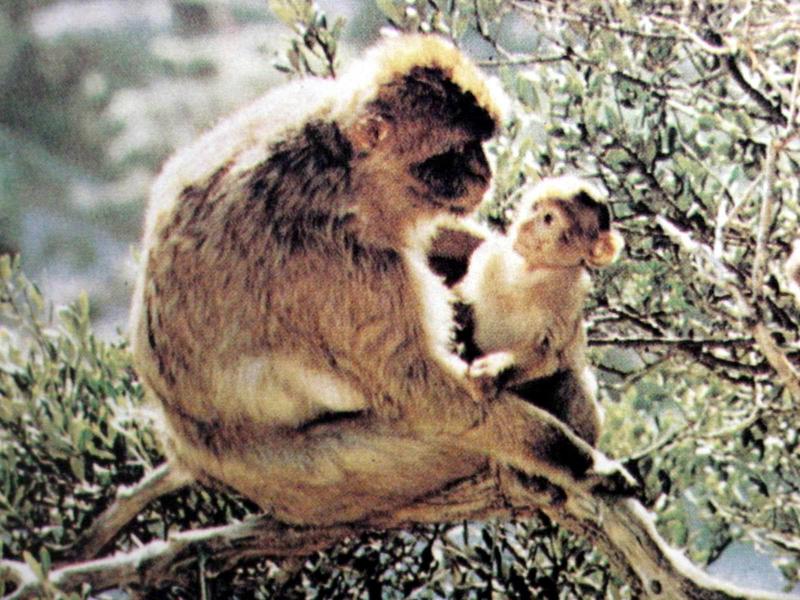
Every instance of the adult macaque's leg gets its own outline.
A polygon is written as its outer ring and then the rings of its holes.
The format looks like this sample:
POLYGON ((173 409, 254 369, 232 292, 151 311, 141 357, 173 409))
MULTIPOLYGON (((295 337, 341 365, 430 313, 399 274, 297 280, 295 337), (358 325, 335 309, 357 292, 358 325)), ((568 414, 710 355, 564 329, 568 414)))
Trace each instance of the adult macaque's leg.
POLYGON ((503 393, 489 408, 485 419, 481 424, 459 436, 459 442, 472 449, 484 452, 489 456, 533 476, 542 476, 556 484, 570 490, 597 490, 612 494, 626 494, 635 489, 636 483, 620 464, 608 459, 573 432, 561 421, 548 412, 510 393, 503 393))

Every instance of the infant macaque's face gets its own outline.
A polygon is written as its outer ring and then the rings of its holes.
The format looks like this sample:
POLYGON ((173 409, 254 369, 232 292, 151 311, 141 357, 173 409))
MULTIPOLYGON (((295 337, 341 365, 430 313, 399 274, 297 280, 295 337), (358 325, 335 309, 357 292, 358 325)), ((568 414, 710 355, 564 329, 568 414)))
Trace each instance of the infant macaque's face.
POLYGON ((516 236, 513 242, 513 249, 524 258, 529 267, 564 267, 580 265, 589 251, 592 241, 597 235, 599 226, 597 218, 593 211, 576 209, 575 203, 556 199, 543 199, 534 203, 529 213, 523 216, 518 226, 512 230, 511 234, 516 236))

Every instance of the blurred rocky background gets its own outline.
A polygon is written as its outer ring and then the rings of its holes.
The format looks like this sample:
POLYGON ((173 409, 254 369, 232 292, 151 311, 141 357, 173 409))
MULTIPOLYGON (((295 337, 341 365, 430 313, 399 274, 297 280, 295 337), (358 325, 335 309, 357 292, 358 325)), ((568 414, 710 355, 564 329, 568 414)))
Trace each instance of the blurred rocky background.
MULTIPOLYGON (((274 18, 265 0, 146 0, 139 2, 120 0, 3 0, 0 4, 0 252, 20 252, 25 272, 40 286, 45 297, 59 305, 74 300, 82 290, 89 294, 93 320, 98 333, 111 339, 124 329, 141 220, 149 186, 166 157, 221 117, 288 77, 274 67, 291 32, 274 18)), ((347 18, 343 36, 348 47, 358 47, 374 39, 385 19, 372 2, 327 2, 334 14, 347 18)))

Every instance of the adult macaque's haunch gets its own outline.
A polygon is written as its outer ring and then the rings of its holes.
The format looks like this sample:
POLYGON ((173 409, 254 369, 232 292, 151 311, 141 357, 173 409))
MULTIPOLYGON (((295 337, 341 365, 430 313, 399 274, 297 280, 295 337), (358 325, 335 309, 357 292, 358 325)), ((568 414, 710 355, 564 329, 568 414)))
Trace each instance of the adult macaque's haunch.
POLYGON ((432 36, 402 36, 380 43, 338 80, 301 80, 272 92, 216 127, 170 161, 154 186, 146 222, 143 261, 131 318, 135 364, 147 393, 164 409, 164 440, 174 462, 202 480, 227 484, 286 522, 317 524, 341 522, 401 506, 477 471, 492 459, 570 490, 582 491, 599 486, 611 492, 627 489, 628 481, 622 467, 606 459, 550 413, 509 392, 487 401, 467 374, 468 364, 451 352, 453 319, 450 291, 428 265, 427 254, 439 222, 470 212, 480 201, 492 178, 482 145, 498 129, 500 116, 494 94, 479 71, 453 45, 432 36))
POLYGON ((586 361, 586 341, 582 311, 591 283, 586 267, 604 268, 616 260, 624 244, 621 235, 611 227, 610 212, 596 189, 587 182, 571 176, 544 179, 526 194, 507 235, 495 235, 474 252, 466 275, 456 291, 472 308, 474 319, 474 343, 483 355, 470 364, 469 375, 478 380, 487 379, 485 386, 500 381, 507 387, 569 371, 578 379, 575 389, 558 404, 551 402, 549 410, 570 426, 584 439, 593 445, 599 436, 601 412, 596 401, 596 383, 586 361))

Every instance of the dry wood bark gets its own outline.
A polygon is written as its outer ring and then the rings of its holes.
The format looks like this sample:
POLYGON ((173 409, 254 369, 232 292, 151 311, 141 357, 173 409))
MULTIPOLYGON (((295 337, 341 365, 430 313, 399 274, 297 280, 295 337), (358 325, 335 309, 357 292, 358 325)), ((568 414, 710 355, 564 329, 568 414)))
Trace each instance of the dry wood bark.
MULTIPOLYGON (((596 496, 570 497, 546 483, 521 477, 506 468, 493 466, 390 513, 376 514, 362 521, 323 527, 305 527, 288 525, 265 516, 225 526, 178 533, 163 541, 155 541, 135 550, 95 560, 81 561, 52 570, 45 581, 40 581, 26 564, 14 561, 0 561, 0 578, 14 583, 16 588, 5 600, 38 598, 55 589, 65 592, 78 590, 87 583, 97 590, 130 586, 146 588, 183 580, 203 556, 207 565, 218 571, 233 567, 241 560, 256 557, 278 559, 302 557, 369 530, 403 528, 416 523, 437 523, 494 518, 523 518, 540 512, 599 547, 605 553, 614 571, 628 582, 635 597, 659 599, 789 599, 788 595, 741 589, 711 577, 693 565, 677 551, 669 547, 655 529, 652 517, 637 500, 596 496)), ((150 485, 141 485, 138 492, 152 500, 154 489, 168 489, 164 482, 180 483, 181 477, 167 470, 150 477, 150 485)), ((105 526, 95 529, 104 540, 124 518, 110 510, 105 517, 105 526)), ((98 540, 92 543, 98 548, 107 542, 98 540)), ((131 500, 125 510, 137 505, 131 500)))

